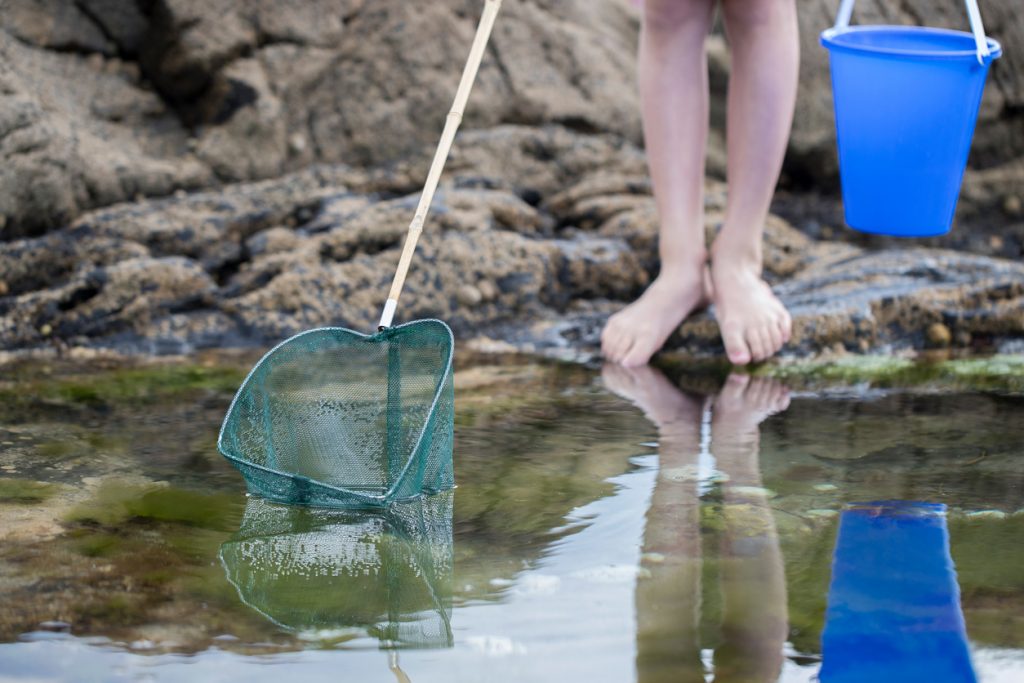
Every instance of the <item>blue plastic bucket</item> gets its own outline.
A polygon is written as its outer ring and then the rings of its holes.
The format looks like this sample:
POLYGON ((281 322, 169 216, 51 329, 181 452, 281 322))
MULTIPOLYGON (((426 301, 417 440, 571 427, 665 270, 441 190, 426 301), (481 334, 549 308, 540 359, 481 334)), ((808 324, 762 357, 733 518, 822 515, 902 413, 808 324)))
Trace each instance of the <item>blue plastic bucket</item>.
POLYGON ((989 65, 1002 52, 998 42, 986 38, 991 54, 979 61, 975 40, 971 33, 932 28, 897 26, 857 26, 823 31, 820 43, 829 50, 844 208, 847 225, 860 231, 906 237, 925 237, 945 234, 951 226, 989 65))

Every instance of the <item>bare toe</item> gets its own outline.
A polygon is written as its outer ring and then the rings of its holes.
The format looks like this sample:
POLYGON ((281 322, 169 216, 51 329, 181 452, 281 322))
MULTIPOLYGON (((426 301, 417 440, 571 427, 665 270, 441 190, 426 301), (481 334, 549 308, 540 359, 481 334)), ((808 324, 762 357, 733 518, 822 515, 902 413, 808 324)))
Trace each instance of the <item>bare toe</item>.
POLYGON ((605 358, 617 362, 621 356, 623 347, 629 343, 629 338, 625 335, 617 316, 613 316, 607 324, 601 335, 602 347, 602 353, 605 358))
POLYGON ((624 353, 620 361, 624 366, 633 368, 642 366, 647 364, 656 349, 652 349, 648 346, 638 341, 634 343, 626 353, 624 353))
POLYGON ((766 326, 765 331, 771 343, 771 355, 773 355, 779 351, 785 343, 784 340, 782 331, 777 322, 772 322, 766 326))
POLYGON ((754 327, 749 330, 747 334, 747 339, 753 360, 759 362, 765 359, 769 354, 769 345, 765 336, 760 328, 754 327))
POLYGON ((750 350, 744 337, 742 327, 722 324, 722 332, 723 342, 730 362, 737 365, 745 365, 751 361, 750 350))
POLYGON ((788 314, 782 316, 776 321, 776 325, 781 341, 780 348, 790 341, 791 337, 791 326, 788 320, 788 314))
POLYGON ((640 362, 632 365, 626 361, 633 355, 638 355, 642 354, 642 340, 635 338, 631 338, 628 343, 622 347, 616 361, 626 367, 635 367, 646 363, 646 358, 640 362))

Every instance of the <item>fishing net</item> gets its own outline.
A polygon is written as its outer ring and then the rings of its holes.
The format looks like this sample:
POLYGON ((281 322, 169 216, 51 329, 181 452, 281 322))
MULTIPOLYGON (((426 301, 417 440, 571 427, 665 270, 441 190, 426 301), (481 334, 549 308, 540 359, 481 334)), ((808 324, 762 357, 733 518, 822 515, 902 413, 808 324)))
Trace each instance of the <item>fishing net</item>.
POLYGON ((313 640, 370 636, 386 648, 435 648, 452 646, 451 610, 453 554, 452 527, 453 495, 450 491, 372 512, 289 507, 254 498, 248 502, 239 531, 220 548, 220 559, 229 581, 235 586, 242 601, 278 625, 313 640))
POLYGON ((342 328, 321 328, 302 333, 276 346, 260 360, 240 387, 223 422, 217 448, 242 472, 250 492, 278 502, 329 507, 377 507, 452 488, 454 484, 452 457, 454 422, 454 398, 452 378, 453 337, 450 329, 439 320, 421 320, 365 335, 342 328))

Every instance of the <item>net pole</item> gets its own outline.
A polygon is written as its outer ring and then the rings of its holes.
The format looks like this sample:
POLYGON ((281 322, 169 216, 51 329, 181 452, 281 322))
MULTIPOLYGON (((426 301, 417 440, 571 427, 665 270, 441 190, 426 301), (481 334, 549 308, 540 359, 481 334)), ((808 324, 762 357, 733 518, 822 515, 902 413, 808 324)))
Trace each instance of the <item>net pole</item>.
POLYGON ((414 216, 410 224, 397 269, 380 319, 379 328, 390 327, 412 258, 446 160, 458 128, 502 0, 486 0, 484 9, 456 94, 452 107, 449 113, 437 148, 414 216))

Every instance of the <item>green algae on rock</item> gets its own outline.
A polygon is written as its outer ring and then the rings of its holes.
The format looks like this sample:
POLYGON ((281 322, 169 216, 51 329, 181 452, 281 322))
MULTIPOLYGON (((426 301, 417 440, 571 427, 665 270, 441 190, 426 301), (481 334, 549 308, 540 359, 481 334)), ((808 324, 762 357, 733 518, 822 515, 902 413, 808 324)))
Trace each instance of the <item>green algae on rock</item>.
POLYGON ((1014 355, 956 358, 936 361, 879 355, 845 355, 837 358, 817 360, 778 361, 764 364, 753 369, 755 375, 775 377, 789 382, 806 386, 847 385, 862 383, 885 388, 928 388, 948 390, 983 390, 1018 392, 1024 391, 1024 356, 1014 355))
POLYGON ((55 494, 62 488, 58 485, 39 481, 11 478, 0 478, 0 503, 31 504, 37 504, 46 500, 55 494))
POLYGON ((153 482, 148 483, 107 478, 99 486, 91 498, 72 509, 65 518, 67 522, 93 523, 113 527, 133 520, 153 523, 162 522, 207 529, 224 530, 225 520, 240 505, 236 495, 228 493, 197 492, 153 482))
POLYGON ((33 366, 20 370, 16 366, 8 376, 0 381, 0 400, 12 408, 20 406, 25 410, 42 403, 60 403, 87 407, 105 404, 150 404, 179 397, 190 392, 203 391, 230 392, 235 390, 244 377, 244 370, 239 367, 222 366, 206 367, 185 363, 164 363, 147 366, 127 361, 125 366, 99 372, 81 364, 70 375, 39 372, 40 368, 33 366))

